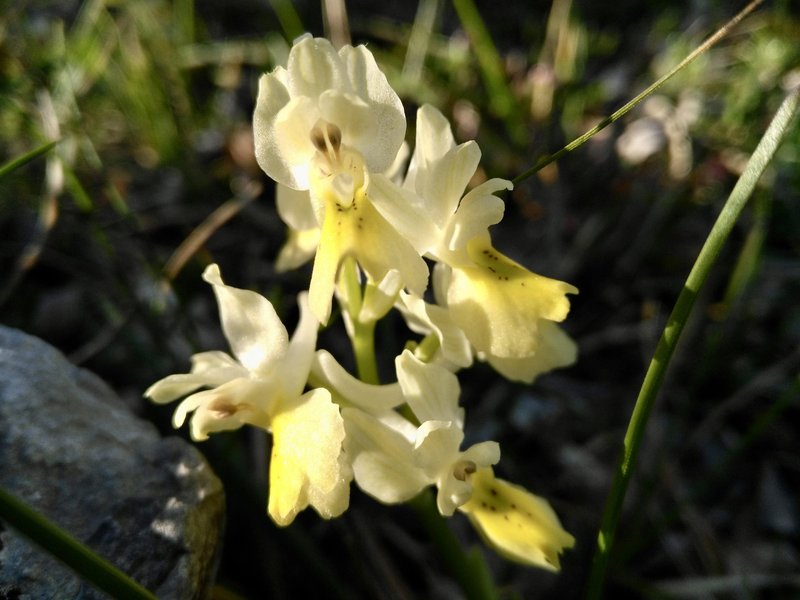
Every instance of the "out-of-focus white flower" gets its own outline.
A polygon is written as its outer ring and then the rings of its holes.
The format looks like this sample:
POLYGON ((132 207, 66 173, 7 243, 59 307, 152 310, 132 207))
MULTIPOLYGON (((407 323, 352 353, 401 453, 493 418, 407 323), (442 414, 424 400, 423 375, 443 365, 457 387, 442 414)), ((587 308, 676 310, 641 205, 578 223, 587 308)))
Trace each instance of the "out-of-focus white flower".
POLYGON ((300 295, 301 318, 292 340, 269 301, 257 293, 223 284, 218 265, 209 265, 202 277, 212 285, 218 301, 223 330, 234 356, 221 352, 206 352, 193 356, 191 373, 171 375, 152 385, 144 394, 157 403, 165 403, 189 394, 175 410, 173 425, 179 428, 191 411, 191 434, 195 440, 205 440, 211 432, 234 429, 246 423, 271 431, 273 436, 268 512, 278 525, 288 525, 298 512, 310 505, 324 518, 336 517, 347 508, 349 501, 349 484, 352 474, 341 450, 345 432, 339 409, 326 389, 315 389, 303 394, 315 350, 318 322, 309 310, 305 294, 300 295), (197 392, 198 388, 211 388, 197 392))

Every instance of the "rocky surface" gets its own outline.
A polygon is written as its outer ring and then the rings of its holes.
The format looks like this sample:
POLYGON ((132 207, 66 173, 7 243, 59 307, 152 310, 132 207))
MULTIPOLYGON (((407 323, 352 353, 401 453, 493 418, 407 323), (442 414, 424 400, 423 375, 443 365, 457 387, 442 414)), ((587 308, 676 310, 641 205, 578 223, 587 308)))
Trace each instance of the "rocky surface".
MULTIPOLYGON (((179 438, 162 438, 152 425, 134 416, 108 386, 93 374, 70 364, 60 352, 39 339, 0 325, 0 485, 66 529, 161 598, 190 599, 207 597, 213 580, 224 512, 224 497, 221 484, 197 450, 179 438)), ((0 523, 0 600, 96 598, 105 597, 43 551, 25 540, 5 523, 0 523)))

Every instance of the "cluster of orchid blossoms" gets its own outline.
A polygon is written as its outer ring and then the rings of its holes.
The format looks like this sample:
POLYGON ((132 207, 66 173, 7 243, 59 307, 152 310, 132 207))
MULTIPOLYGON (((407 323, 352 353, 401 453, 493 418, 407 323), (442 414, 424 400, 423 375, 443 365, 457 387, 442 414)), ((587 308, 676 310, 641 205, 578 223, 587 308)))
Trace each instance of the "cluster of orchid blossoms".
POLYGON ((573 286, 532 273, 493 248, 488 229, 502 219, 505 204, 493 194, 512 187, 510 182, 493 178, 464 193, 478 166, 481 152, 474 141, 456 145, 447 118, 427 104, 417 112, 415 150, 408 161, 404 107, 366 47, 345 46, 337 52, 327 40, 305 36, 294 43, 287 64, 261 77, 254 117, 255 152, 261 168, 278 183, 277 208, 290 233, 278 258, 277 269, 293 269, 314 258, 309 290, 299 295, 300 319, 291 340, 271 303, 258 293, 225 285, 217 265, 208 266, 203 276, 215 291, 223 329, 234 356, 215 351, 193 355, 191 373, 171 375, 150 387, 145 394, 160 404, 186 396, 174 412, 174 427, 180 427, 191 412, 191 437, 202 441, 211 433, 250 424, 272 433, 268 512, 277 525, 287 525, 309 505, 324 518, 337 517, 347 509, 352 480, 367 494, 384 503, 403 503, 435 485, 439 513, 448 517, 461 510, 491 546, 510 559, 552 570, 559 569, 559 553, 575 544, 548 503, 520 487, 495 477, 492 468, 500 459, 499 443, 487 440, 462 449, 464 421, 457 371, 483 360, 508 379, 530 383, 539 374, 575 361, 576 345, 556 324, 567 316, 573 286), (379 385, 374 362, 374 325, 392 309, 397 309, 420 341, 410 342, 395 361, 396 383, 379 385), (328 351, 316 347, 318 328, 329 321, 335 296, 357 357, 359 378, 348 373, 328 351))

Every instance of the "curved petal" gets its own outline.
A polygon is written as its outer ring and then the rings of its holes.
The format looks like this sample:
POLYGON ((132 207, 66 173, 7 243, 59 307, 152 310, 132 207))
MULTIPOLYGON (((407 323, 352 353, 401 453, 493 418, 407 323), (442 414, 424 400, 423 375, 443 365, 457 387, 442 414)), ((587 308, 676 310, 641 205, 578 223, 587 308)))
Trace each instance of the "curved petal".
POLYGON ((428 200, 427 207, 430 217, 440 229, 445 229, 449 220, 458 209, 460 200, 480 161, 481 153, 477 144, 473 141, 469 141, 452 149, 439 160, 431 164, 429 168, 417 174, 416 191, 422 197, 428 200))
POLYGON ((349 402, 367 412, 375 414, 389 410, 403 404, 405 400, 398 384, 378 385, 372 385, 365 383, 349 374, 327 350, 317 350, 312 367, 313 374, 323 381, 326 386, 334 390, 349 402))
POLYGON ((303 96, 311 98, 317 98, 325 91, 329 89, 345 89, 349 88, 342 61, 328 39, 305 36, 296 41, 289 54, 287 69, 289 76, 289 89, 292 97, 303 96))
POLYGON ((363 301, 361 309, 358 315, 358 320, 362 323, 376 322, 382 318, 390 311, 394 304, 403 285, 399 270, 392 269, 378 282, 368 282, 365 287, 363 301))
POLYGON ((194 412, 191 421, 190 430, 192 438, 197 441, 208 439, 208 434, 219 431, 236 429, 246 423, 266 428, 269 421, 267 407, 273 393, 268 385, 245 378, 238 378, 213 389, 198 392, 188 397, 178 405, 173 416, 173 425, 176 429, 182 426, 188 414, 194 412))
POLYGON ((223 330, 234 354, 244 367, 253 372, 265 372, 271 363, 285 354, 288 344, 288 334, 270 302, 262 296, 252 291, 240 289, 225 285, 221 278, 219 268, 215 263, 207 267, 203 274, 203 279, 212 285, 218 302, 223 330))
POLYGON ((399 186, 383 175, 378 174, 370 176, 370 198, 375 208, 387 222, 411 244, 419 255, 424 255, 434 250, 442 238, 442 234, 431 218, 424 207, 424 200, 411 191, 399 186))
POLYGON ((465 248, 470 240, 481 234, 485 234, 490 226, 498 223, 503 219, 505 204, 501 199, 493 195, 496 191, 513 189, 513 184, 505 180, 496 178, 485 182, 472 190, 462 198, 457 211, 449 224, 446 240, 449 249, 454 250, 465 248))
POLYGON ((319 107, 309 97, 294 97, 279 111, 271 125, 270 133, 275 140, 268 160, 273 172, 268 171, 264 166, 264 171, 279 183, 298 190, 309 190, 310 180, 309 169, 316 150, 311 139, 311 132, 320 117, 319 107))
POLYGON ((364 492, 382 502, 390 504, 404 502, 414 497, 430 483, 422 471, 414 465, 411 442, 398 432, 387 426, 376 418, 358 409, 347 408, 342 410, 347 435, 345 439, 345 451, 352 462, 355 481, 364 492))
POLYGON ((278 67, 271 73, 262 75, 259 80, 259 86, 257 99, 253 117, 253 128, 255 155, 258 163, 268 176, 291 187, 298 187, 288 162, 282 156, 280 140, 275 137, 275 122, 279 113, 290 101, 289 92, 285 84, 287 76, 285 69, 278 67))
POLYGON ((285 355, 281 360, 282 368, 280 374, 283 384, 284 393, 289 397, 296 397, 300 396, 306 384, 315 352, 319 323, 311 311, 308 302, 308 292, 301 292, 298 296, 298 304, 300 308, 300 320, 289 344, 285 355))
POLYGON ((295 190, 279 183, 276 187, 276 203, 277 211, 280 217, 290 228, 300 231, 319 228, 319 224, 311 200, 310 193, 306 190, 295 190))
POLYGON ((451 472, 454 464, 459 454, 459 447, 464 438, 464 434, 460 427, 452 421, 424 421, 417 430, 414 448, 414 460, 417 465, 424 470, 426 474, 434 480, 438 479, 441 472, 451 472))
POLYGON ((397 307, 403 315, 409 328, 416 333, 426 335, 432 332, 436 334, 440 345, 440 352, 445 361, 456 368, 466 368, 472 364, 473 356, 470 344, 464 333, 453 321, 447 309, 440 306, 426 303, 422 298, 400 291, 397 307))
POLYGON ((377 65, 373 56, 364 45, 355 47, 345 46, 339 52, 353 90, 359 96, 369 104, 372 124, 369 130, 362 128, 360 135, 356 135, 350 143, 363 154, 370 170, 377 173, 387 170, 392 164, 404 140, 406 127, 405 113, 399 97, 389 84, 384 74, 377 65))
POLYGON ((290 229, 288 235, 288 239, 282 247, 275 261, 275 268, 277 272, 284 272, 298 268, 314 258, 319 244, 321 232, 319 228, 315 228, 301 231, 290 229))
POLYGON ((417 189, 417 177, 419 172, 428 170, 431 164, 445 155, 452 148, 456 146, 449 122, 440 111, 431 105, 425 104, 417 110, 416 137, 416 146, 409 166, 407 175, 403 186, 413 190, 417 189))
POLYGON ((404 350, 395 360, 398 381, 402 389, 407 402, 420 422, 433 421, 453 421, 460 426, 463 422, 463 410, 458 405, 458 399, 460 392, 460 388, 457 377, 445 368, 437 365, 423 363, 408 350, 404 350))
POLYGON ((452 516, 457 508, 467 502, 470 498, 472 494, 472 486, 466 481, 461 481, 450 474, 438 482, 437 503, 437 507, 441 515, 448 517, 452 516))

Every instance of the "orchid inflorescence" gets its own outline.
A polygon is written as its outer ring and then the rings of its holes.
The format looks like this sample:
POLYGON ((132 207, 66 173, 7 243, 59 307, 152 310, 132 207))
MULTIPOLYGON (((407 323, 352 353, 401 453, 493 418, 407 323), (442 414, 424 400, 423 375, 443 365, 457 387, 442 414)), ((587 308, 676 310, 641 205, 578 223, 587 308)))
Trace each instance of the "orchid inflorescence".
POLYGON ((437 489, 436 504, 443 517, 462 511, 491 546, 510 559, 558 571, 560 553, 574 544, 547 501, 494 476, 493 467, 501 459, 498 442, 484 441, 463 449, 464 418, 457 372, 479 359, 510 380, 530 383, 541 373, 574 363, 577 347, 558 325, 569 312, 568 294, 578 293, 572 285, 532 273, 493 247, 488 228, 503 219, 504 203, 494 194, 513 187, 509 181, 491 178, 465 193, 482 156, 474 140, 456 145, 448 120, 435 108, 425 104, 417 112, 415 149, 407 165, 406 120, 402 104, 366 46, 345 46, 337 52, 327 40, 306 35, 294 43, 286 65, 261 76, 254 118, 255 154, 261 168, 277 182, 277 208, 290 233, 276 263, 278 270, 294 269, 314 258, 309 290, 299 295, 300 321, 291 339, 271 303, 257 292, 226 286, 215 263, 202 274, 216 294, 223 329, 233 354, 216 351, 194 354, 190 373, 167 376, 145 392, 154 402, 165 403, 186 396, 175 410, 173 424, 179 428, 191 412, 191 436, 196 440, 249 423, 272 433, 268 511, 275 523, 286 526, 309 505, 325 519, 341 515, 348 507, 351 482, 382 503, 406 503, 431 485, 437 489), (395 361, 397 383, 378 384, 373 338, 375 324, 395 307, 421 341, 409 343, 395 361), (359 377, 352 376, 325 349, 317 349, 317 329, 329 321, 336 296, 357 358, 359 377))

